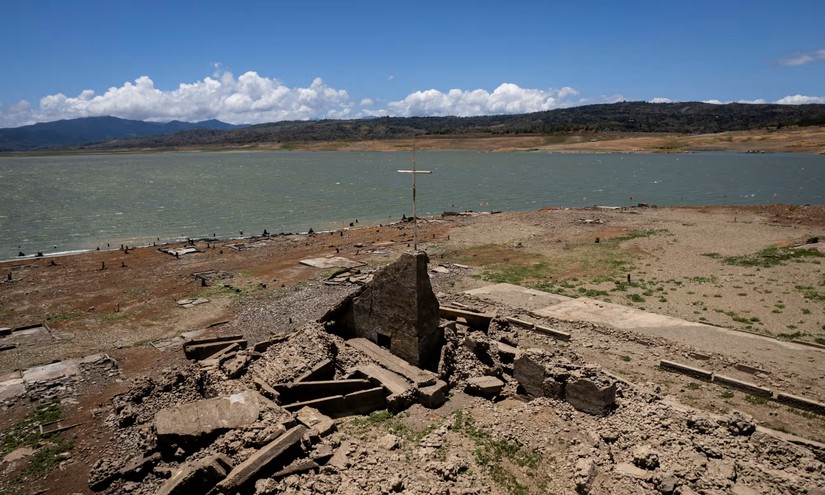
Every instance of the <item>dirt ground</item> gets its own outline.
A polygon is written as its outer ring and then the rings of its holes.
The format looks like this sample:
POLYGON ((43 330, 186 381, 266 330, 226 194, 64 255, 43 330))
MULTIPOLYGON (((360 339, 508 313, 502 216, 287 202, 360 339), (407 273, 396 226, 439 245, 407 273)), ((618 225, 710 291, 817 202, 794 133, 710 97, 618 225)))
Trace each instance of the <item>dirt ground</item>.
MULTIPOLYGON (((589 209, 559 209, 497 214, 477 214, 427 219, 419 223, 419 242, 433 262, 466 264, 468 270, 434 277, 437 292, 444 298, 491 283, 508 282, 569 296, 584 296, 785 341, 796 340, 825 345, 825 275, 820 254, 798 256, 790 248, 815 237, 825 241, 825 206, 766 205, 749 207, 589 209)), ((184 360, 180 352, 162 351, 162 343, 182 333, 220 323, 211 332, 278 331, 307 319, 302 304, 317 312, 337 294, 321 282, 335 271, 298 264, 301 259, 337 255, 381 267, 411 247, 413 225, 406 223, 325 233, 197 243, 200 252, 176 257, 151 248, 94 252, 66 257, 29 259, 0 264, 3 283, 0 287, 0 328, 48 323, 49 337, 15 338, 16 347, 0 351, 0 380, 9 373, 58 360, 106 352, 118 361, 121 377, 80 389, 77 397, 61 404, 66 419, 84 424, 67 432, 73 443, 73 462, 25 484, 31 491, 57 483, 55 493, 86 493, 89 468, 96 452, 115 440, 106 436, 94 411, 124 390, 126 380, 184 360), (184 309, 177 300, 202 297, 207 303, 184 309), (205 287, 195 274, 214 271, 205 287)), ((656 390, 686 405, 720 414, 736 409, 751 413, 760 425, 825 442, 825 418, 657 369, 659 358, 721 368, 742 360, 736 349, 719 348, 708 363, 696 360, 690 343, 648 338, 614 329, 597 331, 568 322, 551 321, 556 326, 573 328, 579 333, 570 346, 587 359, 632 382, 656 390)), ((758 378, 763 384, 795 390, 808 397, 825 402, 825 370, 821 360, 802 367, 790 352, 765 363, 748 363, 771 372, 758 378)), ((32 404, 18 404, 3 412, 0 429, 8 428, 34 408, 32 404)), ((490 307, 501 313, 508 308, 490 307)))

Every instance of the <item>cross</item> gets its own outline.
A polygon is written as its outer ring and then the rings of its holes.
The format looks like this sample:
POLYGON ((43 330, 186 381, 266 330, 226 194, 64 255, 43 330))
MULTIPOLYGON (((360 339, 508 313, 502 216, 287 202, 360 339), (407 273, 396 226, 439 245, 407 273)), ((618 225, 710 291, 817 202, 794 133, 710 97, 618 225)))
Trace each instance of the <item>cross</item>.
POLYGON ((416 175, 421 174, 431 174, 431 171, 426 171, 416 170, 415 147, 415 137, 413 134, 412 159, 412 170, 398 170, 398 173, 410 173, 412 176, 412 190, 413 212, 414 235, 413 244, 413 251, 417 253, 417 226, 416 203, 416 175))

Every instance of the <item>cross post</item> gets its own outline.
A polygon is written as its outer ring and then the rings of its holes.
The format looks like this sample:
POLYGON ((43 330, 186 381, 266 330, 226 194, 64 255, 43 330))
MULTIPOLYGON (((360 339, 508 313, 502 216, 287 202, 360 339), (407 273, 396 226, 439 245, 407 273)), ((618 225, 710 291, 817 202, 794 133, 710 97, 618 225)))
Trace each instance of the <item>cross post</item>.
POLYGON ((417 253, 417 225, 416 202, 416 175, 421 174, 431 174, 431 171, 426 171, 416 170, 415 147, 415 140, 413 135, 412 164, 412 170, 398 170, 398 173, 410 173, 412 176, 412 192, 413 214, 414 235, 413 244, 413 251, 417 253))

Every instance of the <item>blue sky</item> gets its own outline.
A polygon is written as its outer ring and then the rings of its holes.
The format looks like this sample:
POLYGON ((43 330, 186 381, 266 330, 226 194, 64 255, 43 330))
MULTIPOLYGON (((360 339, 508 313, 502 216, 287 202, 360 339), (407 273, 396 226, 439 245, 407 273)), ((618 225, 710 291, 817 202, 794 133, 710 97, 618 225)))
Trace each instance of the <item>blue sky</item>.
POLYGON ((351 118, 378 115, 468 115, 514 113, 617 100, 812 103, 825 103, 825 1, 575 1, 341 1, 77 1, 0 0, 0 128, 81 116, 108 115, 154 121, 219 119, 234 123, 253 123, 288 119, 351 118))

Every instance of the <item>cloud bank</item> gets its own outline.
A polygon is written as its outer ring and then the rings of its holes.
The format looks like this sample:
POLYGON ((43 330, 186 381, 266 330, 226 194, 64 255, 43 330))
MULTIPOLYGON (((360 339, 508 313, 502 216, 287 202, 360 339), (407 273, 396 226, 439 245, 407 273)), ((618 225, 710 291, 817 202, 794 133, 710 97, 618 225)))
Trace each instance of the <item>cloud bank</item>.
POLYGON ((825 60, 825 48, 806 53, 799 53, 791 55, 779 60, 779 65, 794 66, 804 65, 818 61, 825 60))
MULTIPOLYGON (((251 70, 237 77, 219 68, 214 75, 192 83, 185 83, 172 90, 158 89, 150 77, 142 76, 119 87, 111 87, 101 95, 87 89, 72 97, 59 93, 41 98, 37 106, 26 101, 0 106, 0 127, 13 127, 40 122, 95 116, 114 116, 128 119, 163 122, 177 120, 192 122, 213 119, 235 124, 250 124, 288 120, 341 119, 375 116, 471 116, 527 113, 592 103, 607 103, 624 100, 620 95, 603 95, 592 98, 582 97, 576 89, 566 86, 556 89, 523 88, 513 83, 503 83, 491 91, 483 89, 452 89, 445 92, 435 89, 416 91, 397 101, 384 101, 366 96, 355 103, 346 90, 331 87, 318 77, 306 87, 289 87, 277 79, 264 77, 251 70)), ((775 102, 782 104, 825 103, 825 97, 797 95, 788 95, 775 102)), ((659 103, 673 102, 670 98, 656 97, 650 101, 659 103)), ((742 103, 765 103, 760 99, 742 103)), ((717 100, 709 100, 714 103, 723 103, 717 100)))

